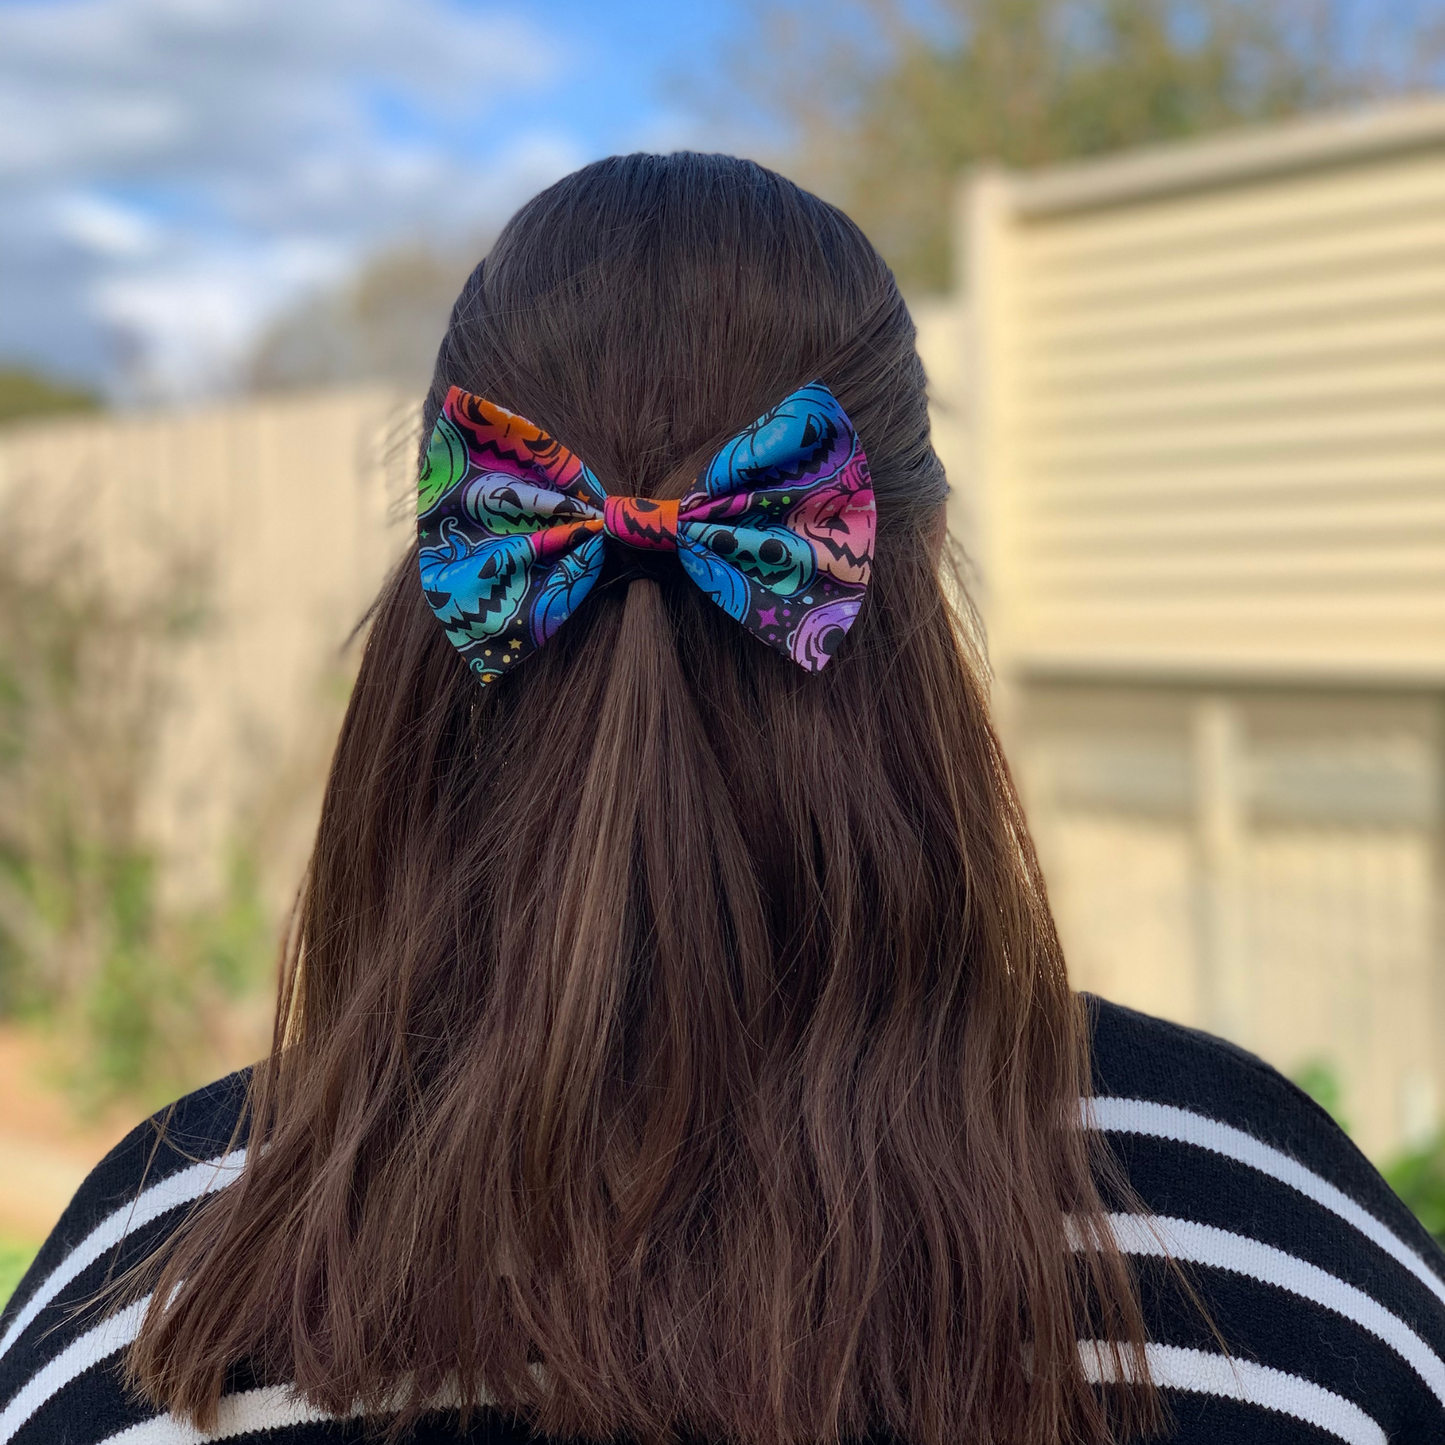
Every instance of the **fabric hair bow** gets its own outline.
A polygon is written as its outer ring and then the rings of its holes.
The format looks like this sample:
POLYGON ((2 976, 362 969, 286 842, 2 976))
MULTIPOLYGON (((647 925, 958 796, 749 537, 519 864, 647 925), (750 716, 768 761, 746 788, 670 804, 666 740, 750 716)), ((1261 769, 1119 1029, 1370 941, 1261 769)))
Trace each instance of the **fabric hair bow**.
POLYGON ((750 632, 809 671, 823 669, 855 619, 869 580, 875 531, 875 499, 864 451, 845 412, 825 385, 818 381, 798 389, 723 446, 696 479, 695 489, 679 501, 607 495, 586 464, 532 423, 479 397, 452 387, 432 433, 419 481, 418 514, 421 583, 427 600, 451 641, 484 684, 494 680, 546 642, 583 600, 602 574, 606 540, 641 550, 676 552, 683 570, 702 591, 750 632))

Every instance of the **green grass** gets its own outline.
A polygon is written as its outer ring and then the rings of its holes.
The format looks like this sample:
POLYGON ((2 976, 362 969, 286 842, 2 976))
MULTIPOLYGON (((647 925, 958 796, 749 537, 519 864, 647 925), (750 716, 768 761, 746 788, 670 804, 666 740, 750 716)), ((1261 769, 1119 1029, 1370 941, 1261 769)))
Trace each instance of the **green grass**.
POLYGON ((0 1309, 6 1303, 36 1253, 37 1245, 0 1237, 0 1309))

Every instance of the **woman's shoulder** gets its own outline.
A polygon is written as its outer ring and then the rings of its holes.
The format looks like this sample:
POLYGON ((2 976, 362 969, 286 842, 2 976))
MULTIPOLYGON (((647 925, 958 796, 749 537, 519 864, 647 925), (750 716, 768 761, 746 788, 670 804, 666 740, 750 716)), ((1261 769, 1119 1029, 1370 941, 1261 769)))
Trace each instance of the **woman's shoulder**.
POLYGON ((107 1284, 150 1253, 197 1200, 235 1180, 244 1157, 244 1110, 251 1071, 242 1069, 183 1097, 139 1124, 95 1166, 73 1198, 0 1315, 0 1439, 9 1439, 30 1421, 38 1424, 48 1402, 83 1372, 128 1341, 109 1337, 128 1328, 127 1318, 104 1319, 105 1310, 86 1306, 107 1284))
POLYGON ((37 1274, 49 1274, 108 1221, 114 1221, 102 1236, 109 1245, 227 1181, 244 1156, 244 1139, 238 1136, 251 1070, 232 1073, 174 1101, 133 1128, 91 1171, 63 1213, 6 1310, 7 1320, 37 1274))
POLYGON ((1091 1048, 1094 1098, 1088 1122, 1110 1134, 1148 1137, 1231 1159, 1261 1175, 1289 1181, 1300 1193, 1318 1192, 1311 1180, 1318 1180, 1387 1218, 1392 1226, 1445 1268, 1431 1237, 1383 1181, 1375 1167, 1328 1112, 1305 1091, 1259 1057, 1222 1038, 1086 995, 1092 1025, 1091 1048))
POLYGON ((1244 1122, 1258 1115, 1284 1114, 1272 1127, 1309 1127, 1322 1122, 1334 1127, 1332 1118, 1310 1096, 1255 1054, 1216 1035, 1135 1010, 1090 994, 1082 994, 1090 1019, 1094 1092, 1101 1095, 1146 1098, 1244 1122))
POLYGON ((1084 1105, 1084 1121, 1104 1137, 1132 1196, 1111 1200, 1115 1232, 1143 1275, 1154 1362, 1173 1387, 1181 1416, 1223 1427, 1224 1394, 1304 1419, 1343 1439, 1445 1438, 1445 1255, 1338 1124, 1307 1094, 1258 1057, 1224 1040, 1090 997, 1094 1096, 1084 1105), (1171 1298, 1160 1267, 1165 1254, 1186 1267, 1220 1336, 1202 1326, 1197 1312, 1171 1298), (1221 1335, 1233 1358, 1222 1374, 1217 1342, 1221 1335))

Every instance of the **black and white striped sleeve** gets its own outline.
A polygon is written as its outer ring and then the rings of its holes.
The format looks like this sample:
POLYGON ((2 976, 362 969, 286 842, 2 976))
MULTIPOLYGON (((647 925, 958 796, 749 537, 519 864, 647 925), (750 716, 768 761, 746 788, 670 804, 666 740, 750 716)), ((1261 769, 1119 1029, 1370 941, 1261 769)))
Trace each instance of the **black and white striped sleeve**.
MULTIPOLYGON (((1121 1244, 1138 1263, 1150 1333, 1149 1364, 1174 1412, 1174 1445, 1383 1445, 1387 1442, 1445 1442, 1445 1258, 1358 1151, 1315 1104, 1260 1061, 1215 1039, 1093 1000, 1096 1091, 1082 1118, 1105 1137, 1127 1176, 1135 1198, 1116 1201, 1112 1222, 1121 1244), (1164 1251, 1187 1270, 1208 1312, 1208 1322, 1179 1292, 1164 1251)), ((232 1139, 246 1089, 244 1076, 234 1076, 180 1101, 161 1139, 152 1123, 136 1131, 93 1171, 0 1318, 0 1445, 194 1445, 203 1438, 285 1445, 335 1445, 367 1437, 364 1422, 326 1419, 283 1386, 242 1381, 223 1399, 218 1427, 208 1437, 124 1394, 117 1365, 145 1310, 143 1300, 109 1316, 78 1309, 113 1275, 147 1254, 199 1198, 234 1181, 244 1154, 232 1139)), ((493 1418, 477 1436, 496 1445, 530 1438, 521 1428, 493 1418)), ((1111 1355, 1082 1340, 1084 1363, 1106 1389, 1111 1355)), ((437 1426, 454 1440, 455 1421, 437 1426)))
MULTIPOLYGON (((206 1433, 126 1392, 120 1368, 124 1350, 136 1336, 149 1298, 116 1308, 92 1303, 106 1282, 149 1255, 199 1199, 235 1183, 246 1155, 236 1127, 245 1102, 245 1073, 230 1076, 181 1100, 173 1109, 133 1131, 88 1177, 0 1316, 0 1445, 201 1445, 205 1441, 227 1441, 237 1445, 363 1445, 378 1438, 376 1422, 355 1415, 340 1420, 312 1406, 284 1383, 257 1382, 240 1366, 221 1400, 217 1425, 206 1433)), ((522 1425, 489 1416, 466 1439, 484 1445, 521 1445, 534 1439, 522 1425)), ((410 1445, 457 1445, 456 1411, 442 1410, 422 1423, 410 1445)))
POLYGON ((45 1445, 63 1441, 73 1445, 114 1438, 128 1445, 152 1445, 141 1427, 155 1411, 124 1396, 116 1367, 122 1350, 136 1335, 147 1301, 136 1301, 110 1314, 89 1304, 106 1283, 151 1252, 192 1203, 235 1179, 245 1151, 230 1144, 245 1092, 245 1076, 239 1073, 185 1098, 164 1117, 139 1126, 99 1164, 83 1184, 0 1315, 0 1445, 45 1445))
MULTIPOLYGON (((1147 1214, 1114 1213, 1115 1236, 1139 1267, 1151 1337, 1150 1366, 1175 1414, 1178 1445, 1257 1441, 1280 1445, 1383 1445, 1387 1442, 1445 1442, 1445 1256, 1346 1136, 1311 1099, 1258 1059, 1222 1041, 1095 1000, 1095 1098, 1085 1109, 1085 1123, 1103 1132, 1147 1214), (1166 1251, 1185 1269, 1209 1315, 1208 1321, 1183 1297, 1162 1257, 1166 1251)), ((1085 1359, 1102 1379, 1107 1359, 1084 1343, 1085 1359)))

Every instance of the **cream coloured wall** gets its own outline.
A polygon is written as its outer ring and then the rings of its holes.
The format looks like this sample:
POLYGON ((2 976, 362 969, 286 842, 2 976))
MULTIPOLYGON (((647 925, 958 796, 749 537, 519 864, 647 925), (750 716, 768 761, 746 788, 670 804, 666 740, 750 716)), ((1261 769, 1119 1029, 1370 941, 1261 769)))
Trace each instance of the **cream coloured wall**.
POLYGON ((922 326, 926 364, 964 428, 946 436, 965 482, 1001 719, 1023 785, 1076 983, 1131 1004, 1225 1034, 1290 1072, 1323 1061, 1339 1074, 1356 1137, 1380 1156, 1432 1131, 1445 1093, 1445 956, 1442 952, 1442 760, 1445 756, 1445 105, 1431 101, 1021 175, 984 171, 964 186, 959 213, 960 295, 949 305, 962 335, 922 326))
MULTIPOLYGON (((1274 172, 1241 168, 1250 151, 1225 148, 1214 173, 1181 190, 1169 185, 1165 152, 1150 186, 1120 191, 1117 163, 1072 170, 1063 177, 985 177, 973 190, 973 303, 983 319, 987 367, 975 464, 995 511, 989 564, 1006 596, 998 619, 1011 666, 1353 678, 1445 682, 1445 144, 1445 105, 1421 106, 1414 132, 1386 131, 1377 150, 1332 154, 1326 127, 1314 155, 1301 155, 1297 127, 1274 172)), ((1277 133, 1258 138, 1255 153, 1282 149, 1277 133)))

